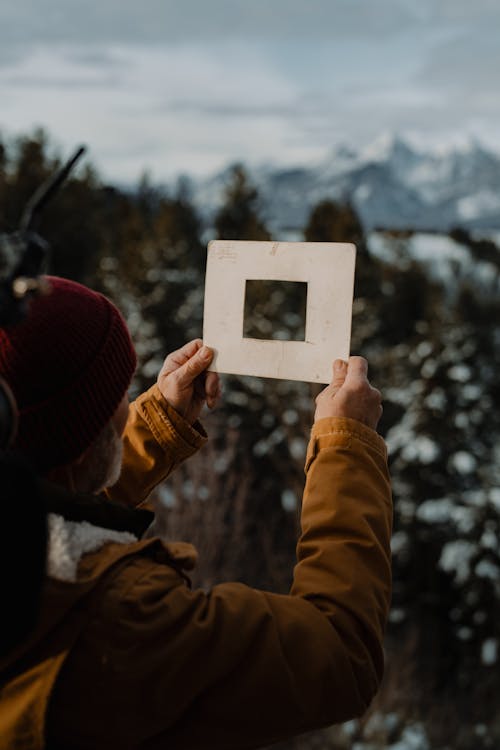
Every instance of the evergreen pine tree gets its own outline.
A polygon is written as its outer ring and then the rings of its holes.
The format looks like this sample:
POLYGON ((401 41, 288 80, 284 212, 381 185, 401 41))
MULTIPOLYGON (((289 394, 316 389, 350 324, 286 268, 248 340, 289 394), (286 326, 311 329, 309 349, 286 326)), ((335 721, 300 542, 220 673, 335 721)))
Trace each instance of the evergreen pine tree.
POLYGON ((230 174, 230 180, 225 192, 225 201, 215 217, 215 227, 218 238, 229 240, 270 240, 270 234, 259 216, 259 199, 257 190, 249 183, 247 175, 242 165, 237 164, 233 167, 230 174))

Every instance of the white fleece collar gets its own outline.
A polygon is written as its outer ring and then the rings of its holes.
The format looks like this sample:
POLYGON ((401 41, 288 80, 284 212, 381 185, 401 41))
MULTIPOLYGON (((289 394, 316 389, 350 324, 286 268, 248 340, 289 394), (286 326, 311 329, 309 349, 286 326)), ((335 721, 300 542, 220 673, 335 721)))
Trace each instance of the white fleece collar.
POLYGON ((126 544, 136 542, 138 538, 129 532, 122 532, 95 526, 85 521, 77 522, 69 521, 56 514, 48 514, 48 536, 47 571, 49 576, 56 579, 69 582, 76 581, 78 564, 82 556, 86 553, 97 551, 106 543, 111 542, 126 544))

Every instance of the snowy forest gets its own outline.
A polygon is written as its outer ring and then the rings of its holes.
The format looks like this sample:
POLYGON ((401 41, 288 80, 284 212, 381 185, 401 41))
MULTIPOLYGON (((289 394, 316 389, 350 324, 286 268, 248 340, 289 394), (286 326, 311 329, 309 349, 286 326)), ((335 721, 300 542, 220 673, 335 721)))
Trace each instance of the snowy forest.
MULTIPOLYGON (((366 231, 348 197, 341 203, 326 195, 312 208, 299 240, 353 242, 357 247, 351 352, 368 358, 371 382, 384 393, 384 413, 379 428, 388 445, 394 497, 393 600, 386 640, 386 674, 379 694, 364 719, 310 734, 276 747, 292 750, 379 750, 480 750, 500 747, 500 544, 500 250, 492 237, 457 226, 446 235, 389 227, 366 231)), ((140 358, 131 396, 153 383, 166 354, 202 333, 206 243, 212 239, 285 239, 271 234, 260 197, 243 164, 228 169, 223 201, 209 220, 194 200, 186 180, 171 189, 155 185, 144 176, 134 189, 104 184, 87 159, 44 213, 39 230, 52 246, 48 272, 77 280, 110 295, 125 315, 140 358)), ((290 584, 298 533, 304 458, 318 386, 288 381, 223 376, 223 399, 218 409, 203 416, 210 443, 156 491, 155 499, 169 537, 193 541, 200 553, 193 584, 206 588, 220 581, 239 580, 253 586, 286 593, 290 584)), ((0 232, 15 230, 29 195, 61 163, 47 135, 39 132, 0 145, 0 232)), ((253 326, 264 335, 271 329, 289 339, 300 324, 293 302, 278 291, 260 296, 253 310, 253 326)))

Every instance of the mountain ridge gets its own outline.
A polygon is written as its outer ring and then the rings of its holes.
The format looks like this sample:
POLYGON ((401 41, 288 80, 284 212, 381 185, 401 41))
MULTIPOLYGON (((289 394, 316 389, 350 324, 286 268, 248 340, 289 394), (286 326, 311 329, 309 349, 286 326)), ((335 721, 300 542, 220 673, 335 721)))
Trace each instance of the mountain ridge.
MULTIPOLYGON (((249 177, 259 192, 262 214, 272 231, 296 231, 303 228, 313 207, 321 200, 349 201, 356 209, 366 230, 378 228, 407 229, 447 232, 456 227, 471 229, 500 229, 500 156, 475 140, 464 146, 451 148, 446 151, 422 151, 398 135, 378 139, 366 147, 357 150, 347 146, 337 146, 320 164, 304 166, 276 167, 270 164, 254 167, 244 164, 249 177)), ((230 178, 231 168, 227 167, 209 178, 193 182, 193 198, 206 217, 211 217, 223 201, 224 189, 230 178)))

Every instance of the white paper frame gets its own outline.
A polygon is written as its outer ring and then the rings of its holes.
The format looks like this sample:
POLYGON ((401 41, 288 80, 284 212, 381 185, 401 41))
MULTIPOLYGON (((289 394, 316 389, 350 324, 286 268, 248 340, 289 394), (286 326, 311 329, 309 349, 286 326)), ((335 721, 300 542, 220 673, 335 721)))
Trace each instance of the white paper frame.
POLYGON ((332 361, 337 357, 345 360, 349 357, 356 249, 354 245, 345 243, 271 242, 217 240, 209 243, 207 254, 203 335, 204 343, 214 349, 215 355, 210 369, 217 372, 324 383, 332 382, 332 361), (247 280, 266 280, 304 282, 308 283, 307 296, 305 341, 263 340, 243 337, 243 326, 245 299, 245 285, 247 280))

